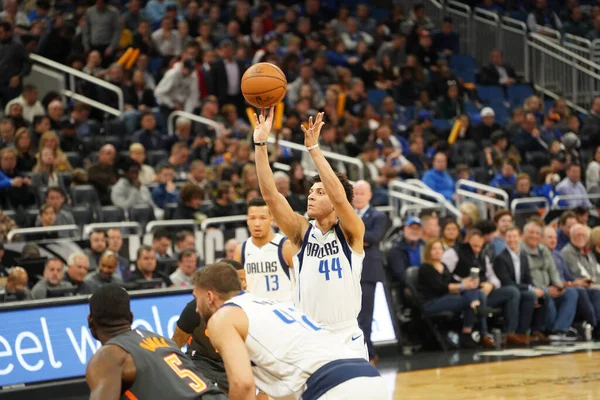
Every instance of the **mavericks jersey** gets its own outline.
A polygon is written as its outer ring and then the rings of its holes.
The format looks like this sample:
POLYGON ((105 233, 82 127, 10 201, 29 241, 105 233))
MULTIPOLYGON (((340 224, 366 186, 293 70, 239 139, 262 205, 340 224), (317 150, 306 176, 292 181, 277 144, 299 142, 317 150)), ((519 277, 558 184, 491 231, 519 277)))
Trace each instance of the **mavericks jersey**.
POLYGON ((293 270, 296 275, 296 295, 294 300, 297 308, 321 325, 330 329, 334 329, 343 325, 355 326, 361 307, 361 300, 362 292, 360 284, 364 255, 354 252, 348 244, 338 221, 329 232, 322 233, 315 225, 315 221, 310 221, 300 249, 294 258, 294 266, 293 270))
POLYGON ((354 352, 339 340, 337 336, 320 327, 295 308, 268 300, 259 298, 250 293, 243 292, 225 302, 224 306, 240 306, 249 319, 248 334, 245 343, 248 350, 257 387, 273 398, 278 398, 293 395, 297 398, 306 390, 306 382, 314 372, 326 364, 336 360, 356 358, 354 352))
POLYGON ((214 384, 204 378, 200 370, 188 356, 184 355, 174 342, 152 332, 140 329, 135 329, 112 338, 104 345, 117 345, 132 356, 136 369, 136 376, 132 385, 123 395, 122 399, 128 399, 161 400, 165 399, 210 400, 222 400, 227 398, 214 384))
POLYGON ((292 281, 290 277, 290 269, 283 257, 282 249, 283 245, 287 238, 277 233, 272 241, 261 247, 256 246, 250 237, 243 243, 241 251, 241 262, 244 267, 246 272, 247 290, 257 296, 263 298, 291 305, 293 304, 293 288, 292 281))

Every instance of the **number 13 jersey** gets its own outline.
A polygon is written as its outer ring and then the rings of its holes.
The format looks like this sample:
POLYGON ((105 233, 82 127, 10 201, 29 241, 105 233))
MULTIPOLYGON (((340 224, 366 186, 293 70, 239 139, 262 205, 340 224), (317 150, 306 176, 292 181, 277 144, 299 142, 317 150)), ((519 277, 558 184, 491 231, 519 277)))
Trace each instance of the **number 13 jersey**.
POLYGON ((329 232, 322 233, 315 225, 315 221, 310 221, 300 249, 294 258, 294 271, 296 278, 296 286, 295 306, 319 324, 335 331, 343 326, 357 326, 357 318, 361 308, 361 297, 362 293, 360 284, 364 255, 354 252, 347 242, 338 221, 329 232))
POLYGON ((270 242, 261 247, 256 246, 250 237, 243 243, 241 251, 241 261, 246 272, 247 287, 247 291, 259 297, 286 304, 293 305, 293 276, 290 275, 290 268, 285 261, 283 255, 283 244, 288 239, 277 233, 270 242))

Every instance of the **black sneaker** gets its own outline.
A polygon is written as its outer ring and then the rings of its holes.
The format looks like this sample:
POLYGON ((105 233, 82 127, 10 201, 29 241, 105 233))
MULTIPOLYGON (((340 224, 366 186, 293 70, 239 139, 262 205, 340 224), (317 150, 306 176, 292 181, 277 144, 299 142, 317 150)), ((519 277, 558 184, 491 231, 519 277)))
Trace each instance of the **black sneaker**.
POLYGON ((471 349, 475 349, 479 347, 479 344, 473 340, 471 333, 461 333, 460 336, 460 344, 462 348, 471 349))

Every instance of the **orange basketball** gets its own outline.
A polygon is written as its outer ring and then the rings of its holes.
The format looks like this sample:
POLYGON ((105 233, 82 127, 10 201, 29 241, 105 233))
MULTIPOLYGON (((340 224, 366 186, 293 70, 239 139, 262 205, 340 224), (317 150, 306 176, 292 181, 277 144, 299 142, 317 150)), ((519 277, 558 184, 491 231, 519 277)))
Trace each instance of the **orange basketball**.
POLYGON ((257 108, 268 108, 276 105, 282 101, 287 91, 287 80, 282 70, 277 66, 273 64, 264 62, 253 65, 247 69, 242 78, 241 83, 241 92, 248 103, 257 108))

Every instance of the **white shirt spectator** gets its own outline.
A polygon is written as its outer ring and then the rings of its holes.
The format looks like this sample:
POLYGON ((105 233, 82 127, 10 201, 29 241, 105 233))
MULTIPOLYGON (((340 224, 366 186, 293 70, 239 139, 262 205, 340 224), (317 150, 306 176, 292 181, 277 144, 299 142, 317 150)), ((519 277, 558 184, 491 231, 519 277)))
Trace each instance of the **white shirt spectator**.
POLYGON ((197 75, 194 70, 189 76, 184 76, 182 71, 183 67, 182 63, 176 63, 173 68, 166 72, 164 76, 155 89, 155 96, 158 104, 171 108, 178 104, 182 105, 186 112, 193 112, 199 105, 199 97, 197 79, 197 75))
POLYGON ((22 94, 19 97, 15 98, 7 103, 5 109, 5 114, 8 114, 10 107, 14 104, 20 104, 23 108, 23 117, 27 123, 32 123, 35 116, 44 115, 45 111, 40 101, 36 101, 33 105, 28 105, 22 94))
POLYGON ((228 84, 227 93, 230 97, 238 94, 240 90, 240 86, 236 83, 240 81, 240 74, 239 67, 236 61, 232 60, 231 62, 227 60, 223 60, 227 77, 228 84))
POLYGON ((166 37, 163 29, 159 29, 152 33, 151 37, 155 45, 159 52, 163 56, 177 56, 181 55, 182 47, 182 40, 180 35, 177 30, 171 30, 168 38, 166 37))

